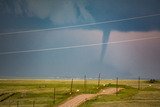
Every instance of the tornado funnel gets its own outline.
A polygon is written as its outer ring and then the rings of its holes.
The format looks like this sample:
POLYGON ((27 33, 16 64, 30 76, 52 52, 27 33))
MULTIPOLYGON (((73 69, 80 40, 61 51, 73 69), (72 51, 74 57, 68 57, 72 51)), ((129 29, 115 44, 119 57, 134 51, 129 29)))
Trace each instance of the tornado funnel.
POLYGON ((102 45, 100 58, 100 62, 103 62, 105 55, 107 47, 107 43, 109 38, 110 31, 108 30, 103 30, 103 34, 102 41, 103 44, 102 45))

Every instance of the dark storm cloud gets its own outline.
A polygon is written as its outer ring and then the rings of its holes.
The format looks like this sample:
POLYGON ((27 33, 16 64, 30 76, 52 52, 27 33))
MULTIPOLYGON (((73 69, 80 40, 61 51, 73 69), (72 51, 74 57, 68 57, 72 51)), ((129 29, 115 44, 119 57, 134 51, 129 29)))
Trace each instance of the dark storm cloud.
MULTIPOLYGON (((160 13, 160 0, 119 0, 115 2, 114 0, 13 0, 0 0, 0 32, 6 32, 37 29, 75 25, 97 22, 112 20, 116 20, 128 18, 135 17, 158 14, 160 13)), ((120 67, 114 66, 113 64, 106 62, 106 53, 107 45, 102 45, 102 47, 97 47, 89 49, 83 49, 76 51, 59 52, 51 55, 46 52, 44 56, 41 52, 38 56, 33 53, 17 55, 1 57, 0 67, 2 75, 3 73, 4 75, 6 70, 10 75, 12 70, 12 74, 18 75, 19 73, 27 75, 27 71, 30 71, 31 74, 36 74, 41 71, 41 75, 46 73, 42 72, 45 71, 49 73, 45 75, 48 75, 54 72, 55 75, 58 75, 70 73, 70 75, 75 74, 83 75, 87 70, 90 75, 92 71, 95 73, 100 72, 111 71, 109 72, 113 77, 117 72, 115 71, 122 70, 121 74, 126 75, 130 75, 130 72, 126 72, 123 74, 123 69, 127 71, 128 68, 124 69, 123 65, 120 65, 120 67), (83 58, 83 52, 87 52, 86 53, 83 58), (91 56, 93 51, 95 54, 91 56), (75 64, 74 68, 71 66, 75 64), (54 61, 50 60, 53 58, 54 61), (84 61, 88 59, 89 57, 88 61, 84 61)), ((93 30, 98 29, 102 31, 103 37, 99 33, 96 38, 101 39, 103 43, 109 42, 110 34, 114 30, 122 32, 127 32, 131 31, 140 32, 149 32, 155 30, 160 31, 160 16, 157 15, 152 17, 137 19, 126 21, 121 21, 114 23, 101 24, 92 26, 81 27, 77 28, 78 30, 72 29, 68 29, 71 33, 67 32, 64 30, 59 30, 59 36, 56 36, 58 31, 50 31, 21 34, 17 34, 4 36, 1 36, 0 41, 0 52, 13 51, 25 50, 30 49, 37 49, 52 47, 66 46, 66 44, 73 45, 81 45, 80 39, 84 41, 83 44, 96 43, 90 40, 94 39, 93 33, 89 33, 90 38, 87 37, 85 29, 93 30), (79 35, 78 37, 72 35, 74 31, 74 35, 79 35), (78 29, 84 29, 80 31, 78 29), (52 38, 53 35, 56 38, 52 38), (72 38, 70 36, 71 34, 72 38)), ((154 75, 158 74, 157 70, 156 68, 154 75)), ((140 70, 135 66, 134 70, 140 70)), ((150 57, 158 55, 151 54, 150 57)), ((146 70, 141 69, 143 73, 146 70)), ((121 53, 119 57, 123 56, 121 53)), ((156 51, 154 49, 153 53, 156 51)), ((143 59, 140 60, 143 62, 143 59)))

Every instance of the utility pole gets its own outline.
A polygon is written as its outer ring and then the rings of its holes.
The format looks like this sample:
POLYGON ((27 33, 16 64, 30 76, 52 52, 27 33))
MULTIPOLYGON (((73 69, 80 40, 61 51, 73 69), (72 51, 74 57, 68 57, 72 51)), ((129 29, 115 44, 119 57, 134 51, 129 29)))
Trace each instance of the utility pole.
POLYGON ((138 78, 138 90, 140 90, 140 75, 138 78))
POLYGON ((72 94, 72 90, 73 84, 73 77, 71 81, 70 93, 72 94))

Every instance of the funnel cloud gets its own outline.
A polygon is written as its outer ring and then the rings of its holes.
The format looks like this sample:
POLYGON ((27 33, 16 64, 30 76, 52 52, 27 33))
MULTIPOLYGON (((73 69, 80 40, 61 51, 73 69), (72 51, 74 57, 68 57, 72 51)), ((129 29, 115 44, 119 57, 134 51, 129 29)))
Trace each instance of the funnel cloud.
POLYGON ((107 46, 106 42, 107 43, 109 38, 110 32, 109 30, 103 30, 103 32, 102 43, 103 43, 105 44, 102 44, 101 53, 100 58, 100 62, 103 62, 104 57, 105 57, 107 46))

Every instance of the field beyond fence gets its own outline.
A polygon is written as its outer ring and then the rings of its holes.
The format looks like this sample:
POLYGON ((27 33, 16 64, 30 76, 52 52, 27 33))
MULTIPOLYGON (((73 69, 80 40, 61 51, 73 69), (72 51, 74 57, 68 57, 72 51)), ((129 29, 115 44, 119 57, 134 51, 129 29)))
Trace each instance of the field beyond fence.
POLYGON ((84 93, 96 93, 102 89, 104 88, 111 87, 121 87, 125 88, 123 91, 118 93, 118 96, 114 95, 108 96, 98 96, 92 100, 88 101, 81 105, 79 106, 91 106, 95 105, 100 106, 105 106, 110 105, 111 107, 115 105, 116 103, 118 106, 118 102, 117 102, 113 104, 110 102, 117 101, 121 101, 123 98, 124 104, 129 105, 130 103, 125 101, 130 101, 134 100, 134 101, 139 103, 139 105, 143 105, 141 101, 152 101, 151 104, 156 105, 160 104, 160 82, 158 81, 157 81, 153 83, 151 81, 143 80, 116 80, 118 79, 110 80, 99 80, 101 79, 93 80, 77 80, 71 79, 69 80, 0 80, 0 107, 51 107, 58 106, 58 105, 75 96, 84 93))

